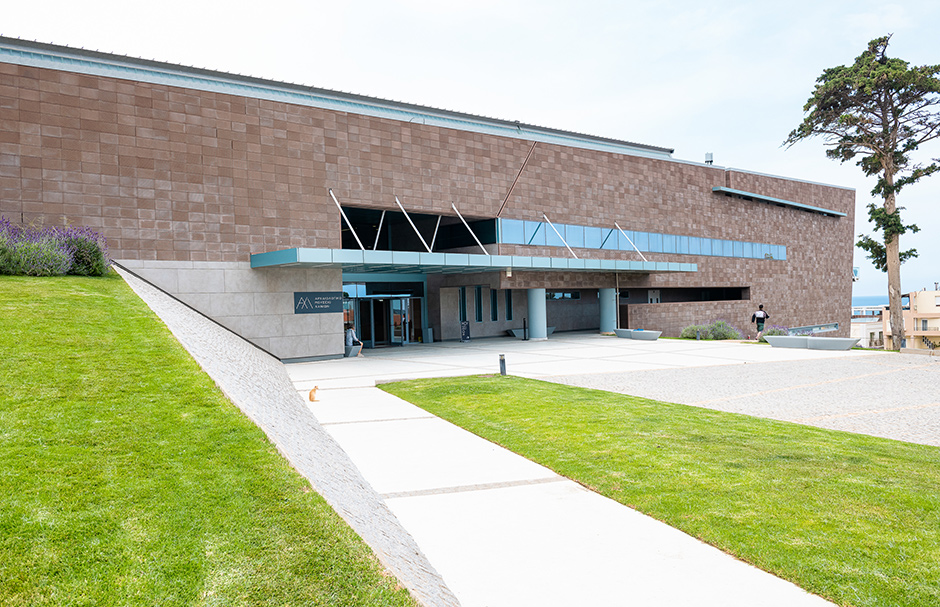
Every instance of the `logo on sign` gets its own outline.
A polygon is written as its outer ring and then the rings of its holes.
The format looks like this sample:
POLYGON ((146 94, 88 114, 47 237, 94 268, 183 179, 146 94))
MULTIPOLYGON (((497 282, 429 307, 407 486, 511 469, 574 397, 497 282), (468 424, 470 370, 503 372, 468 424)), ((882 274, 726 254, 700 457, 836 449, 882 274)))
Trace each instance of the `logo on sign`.
POLYGON ((300 297, 297 302, 296 307, 296 311, 310 310, 314 310, 315 307, 312 301, 307 297, 300 297))

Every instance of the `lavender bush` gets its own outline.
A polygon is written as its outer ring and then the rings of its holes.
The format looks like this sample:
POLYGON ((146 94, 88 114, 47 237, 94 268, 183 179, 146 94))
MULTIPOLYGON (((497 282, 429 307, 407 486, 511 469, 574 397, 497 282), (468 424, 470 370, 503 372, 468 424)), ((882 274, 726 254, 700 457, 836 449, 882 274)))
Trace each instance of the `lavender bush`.
POLYGON ((65 246, 71 250, 73 257, 73 262, 68 274, 90 276, 103 276, 108 270, 110 263, 107 254, 107 247, 105 239, 89 227, 70 227, 63 230, 57 230, 57 237, 65 246))
POLYGON ((101 276, 107 272, 110 264, 104 239, 90 228, 54 228, 38 229, 14 225, 4 217, 0 217, 0 274, 43 276, 70 274, 101 276))
POLYGON ((708 339, 709 328, 708 325, 690 325, 683 329, 680 334, 680 338, 689 339, 696 339, 698 335, 702 339, 708 339))
POLYGON ((724 320, 717 320, 708 325, 692 325, 684 328, 680 334, 680 338, 695 339, 697 330, 702 339, 714 340, 741 339, 742 335, 740 331, 724 320))
POLYGON ((789 331, 787 327, 776 325, 771 325, 764 330, 764 331, 759 342, 763 343, 767 343, 764 337, 769 336, 785 336, 789 335, 789 331))
POLYGON ((18 227, 12 224, 4 218, 0 216, 0 274, 14 274, 15 261, 14 246, 19 238, 20 231, 18 227))
POLYGON ((709 331, 710 339, 720 340, 733 339, 742 339, 742 333, 737 329, 724 320, 717 320, 709 325, 709 331))

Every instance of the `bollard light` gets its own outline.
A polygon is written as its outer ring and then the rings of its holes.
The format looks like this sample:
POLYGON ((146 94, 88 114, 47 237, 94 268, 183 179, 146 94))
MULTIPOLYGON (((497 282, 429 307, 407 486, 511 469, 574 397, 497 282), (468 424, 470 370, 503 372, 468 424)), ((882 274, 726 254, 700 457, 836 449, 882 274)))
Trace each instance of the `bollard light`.
POLYGON ((504 376, 507 374, 506 371, 506 365, 505 358, 504 354, 500 354, 499 359, 500 375, 504 376))

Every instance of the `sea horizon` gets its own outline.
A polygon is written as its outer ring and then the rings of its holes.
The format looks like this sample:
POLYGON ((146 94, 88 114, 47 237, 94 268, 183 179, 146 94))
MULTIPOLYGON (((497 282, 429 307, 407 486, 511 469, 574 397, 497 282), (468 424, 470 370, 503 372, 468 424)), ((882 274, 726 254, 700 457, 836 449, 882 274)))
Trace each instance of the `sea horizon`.
POLYGON ((864 295, 854 296, 853 294, 852 301, 852 306, 871 306, 888 305, 888 295, 864 295))

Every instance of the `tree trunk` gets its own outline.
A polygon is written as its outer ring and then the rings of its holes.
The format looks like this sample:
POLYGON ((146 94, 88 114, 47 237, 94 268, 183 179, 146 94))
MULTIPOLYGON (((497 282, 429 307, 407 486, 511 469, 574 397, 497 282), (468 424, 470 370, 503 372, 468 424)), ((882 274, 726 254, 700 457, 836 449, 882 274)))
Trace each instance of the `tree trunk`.
MULTIPOLYGON (((900 349, 905 338, 903 313, 901 301, 900 258, 899 234, 892 234, 885 232, 886 267, 888 282, 888 287, 890 318, 890 325, 892 337, 892 348, 900 349)), ((884 203, 884 209, 889 214, 896 214, 896 196, 893 190, 894 180, 893 166, 887 166, 885 170, 885 181, 887 185, 887 193, 884 203)))
POLYGON ((886 248, 890 320, 893 348, 900 349, 902 343, 905 338, 903 314, 901 300, 899 247, 899 235, 892 235, 885 244, 886 248))

